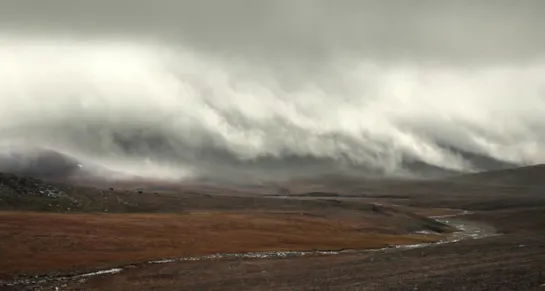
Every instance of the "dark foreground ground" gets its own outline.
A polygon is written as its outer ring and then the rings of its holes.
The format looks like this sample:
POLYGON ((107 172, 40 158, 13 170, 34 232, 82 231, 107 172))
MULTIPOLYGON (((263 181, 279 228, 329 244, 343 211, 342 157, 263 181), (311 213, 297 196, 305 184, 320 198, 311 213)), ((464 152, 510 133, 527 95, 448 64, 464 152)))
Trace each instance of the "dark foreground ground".
MULTIPOLYGON (((126 269, 118 274, 73 279, 66 282, 54 282, 45 284, 22 286, 6 290, 54 290, 55 286, 62 290, 327 290, 545 290, 545 231, 532 229, 535 225, 525 222, 528 228, 514 231, 510 227, 520 225, 520 220, 524 221, 524 214, 516 210, 508 213, 489 213, 486 221, 501 221, 500 229, 510 233, 481 239, 469 240, 408 250, 392 249, 374 252, 360 252, 318 257, 303 257, 276 259, 247 259, 180 262, 152 265, 142 265, 126 269), (508 223, 504 219, 509 216, 513 224, 508 223)), ((538 210, 543 220, 545 207, 538 210)), ((481 222, 485 215, 479 213, 481 222)))
POLYGON ((545 235, 541 234, 532 235, 510 235, 479 240, 464 241, 451 245, 443 245, 411 250, 320 257, 261 260, 245 260, 234 263, 226 260, 220 261, 185 262, 150 266, 128 270, 116 275, 92 278, 85 280, 69 282, 62 290, 454 290, 543 290, 545 282, 545 235))
MULTIPOLYGON (((227 191, 192 189, 190 194, 148 194, 136 195, 128 193, 101 192, 102 202, 97 202, 90 193, 80 191, 74 196, 67 190, 58 195, 60 203, 51 207, 61 212, 67 212, 66 207, 92 207, 91 211, 140 212, 145 209, 149 212, 181 212, 197 209, 201 210, 238 211, 251 209, 262 211, 297 212, 337 219, 356 219, 374 222, 366 226, 380 225, 379 231, 400 235, 411 229, 429 227, 428 221, 419 216, 454 213, 453 209, 469 210, 473 213, 459 218, 495 227, 499 235, 480 239, 472 239, 414 249, 390 249, 374 252, 352 252, 329 256, 299 257, 275 259, 227 259, 177 262, 162 264, 138 264, 117 274, 75 278, 65 281, 56 281, 0 287, 0 290, 68 290, 545 290, 545 189, 539 185, 526 186, 488 185, 473 180, 469 183, 451 182, 378 182, 347 180, 332 180, 316 182, 301 181, 288 185, 280 192, 266 187, 251 189, 247 188, 227 191)), ((3 209, 18 210, 17 195, 12 193, 3 209)), ((31 211, 44 206, 41 197, 34 198, 31 211)), ((300 232, 304 237, 305 228, 301 228, 300 232)))

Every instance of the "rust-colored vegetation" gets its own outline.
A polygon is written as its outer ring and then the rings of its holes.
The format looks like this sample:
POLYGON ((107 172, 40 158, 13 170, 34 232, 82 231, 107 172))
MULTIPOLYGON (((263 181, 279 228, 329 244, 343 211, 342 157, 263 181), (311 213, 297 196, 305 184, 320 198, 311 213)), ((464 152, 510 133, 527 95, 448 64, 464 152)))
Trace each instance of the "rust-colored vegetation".
POLYGON ((374 248, 397 244, 410 244, 436 240, 439 236, 382 234, 370 225, 360 220, 338 219, 293 213, 255 213, 201 211, 179 214, 65 214, 22 212, 0 212, 0 276, 5 278, 20 274, 38 274, 56 271, 65 272, 76 270, 112 267, 161 258, 190 256, 224 252, 238 252, 280 250, 296 250, 362 248, 374 248))

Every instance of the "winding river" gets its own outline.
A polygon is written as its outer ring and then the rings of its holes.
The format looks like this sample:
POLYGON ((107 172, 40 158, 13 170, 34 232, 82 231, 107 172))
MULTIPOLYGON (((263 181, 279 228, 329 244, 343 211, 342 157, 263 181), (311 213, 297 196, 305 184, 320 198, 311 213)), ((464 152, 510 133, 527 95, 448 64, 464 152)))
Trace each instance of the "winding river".
MULTIPOLYGON (((139 265, 154 264, 163 264, 176 262, 189 261, 215 260, 226 259, 234 260, 249 259, 273 259, 293 257, 339 255, 339 254, 355 252, 359 253, 366 252, 381 252, 421 248, 442 244, 452 243, 469 239, 478 239, 498 235, 497 231, 492 227, 482 223, 460 219, 460 217, 471 213, 465 212, 462 214, 438 217, 431 217, 438 221, 447 224, 459 230, 448 235, 443 239, 437 242, 408 245, 400 245, 377 249, 353 250, 327 251, 279 251, 257 252, 235 253, 221 253, 209 255, 175 258, 168 258, 160 260, 155 260, 146 262, 139 265)), ((76 279, 80 279, 93 276, 115 274, 121 272, 125 269, 135 267, 135 264, 121 267, 95 271, 96 272, 74 274, 57 276, 45 276, 28 278, 9 282, 0 282, 0 286, 38 286, 43 284, 56 282, 61 283, 76 279)))

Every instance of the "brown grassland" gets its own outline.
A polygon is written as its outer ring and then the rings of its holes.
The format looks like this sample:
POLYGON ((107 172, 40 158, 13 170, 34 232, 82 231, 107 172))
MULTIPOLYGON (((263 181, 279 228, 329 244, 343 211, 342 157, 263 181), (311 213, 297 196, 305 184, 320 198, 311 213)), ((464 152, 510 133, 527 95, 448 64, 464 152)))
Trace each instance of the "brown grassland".
POLYGON ((375 248, 389 245, 410 244, 437 240, 440 236, 387 234, 374 232, 371 226, 360 220, 302 215, 298 213, 260 213, 217 211, 196 211, 180 214, 69 214, 26 212, 0 212, 0 278, 9 278, 15 275, 49 273, 53 271, 64 272, 112 267, 156 259, 202 255, 206 254, 277 250, 320 250, 375 248))
POLYGON ((47 183, 43 181, 0 174, 0 290, 143 290, 392 290, 545 290, 545 197, 543 193, 545 166, 522 169, 520 182, 515 171, 484 174, 451 180, 427 181, 410 181, 334 179, 287 184, 290 195, 278 194, 275 187, 222 188, 186 186, 168 191, 153 187, 142 191, 111 189, 104 189, 47 183), (441 235, 415 235, 418 230, 449 234, 454 228, 428 217, 464 213, 452 220, 479 227, 486 231, 495 230, 492 236, 476 239, 465 239, 447 244, 435 244, 420 248, 397 248, 374 252, 347 252, 333 256, 314 256, 261 259, 229 258, 222 260, 177 261, 163 264, 140 264, 150 260, 211 254, 261 251, 362 249, 436 241, 441 235), (119 273, 86 277, 62 276, 132 264, 119 273), (510 177, 508 185, 496 183, 506 176, 510 177))

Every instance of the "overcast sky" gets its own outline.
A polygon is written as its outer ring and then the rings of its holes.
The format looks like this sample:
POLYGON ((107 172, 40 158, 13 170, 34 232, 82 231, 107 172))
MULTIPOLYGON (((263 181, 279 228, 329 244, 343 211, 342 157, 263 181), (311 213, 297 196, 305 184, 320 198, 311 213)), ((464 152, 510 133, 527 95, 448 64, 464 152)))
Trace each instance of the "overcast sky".
POLYGON ((290 176, 294 173, 370 169, 403 174, 407 165, 423 163, 434 168, 462 171, 485 169, 479 159, 525 164, 545 162, 545 0, 265 0, 0 0, 0 142, 54 150, 119 171, 149 176, 224 175, 270 174, 290 176))
POLYGON ((253 56, 268 60, 291 60, 314 61, 341 55, 352 55, 379 60, 430 60, 457 63, 505 63, 531 61, 545 54, 545 1, 539 0, 449 1, 427 0, 378 0, 374 1, 354 0, 271 0, 265 1, 251 0, 62 0, 1 0, 0 5, 0 31, 18 32, 23 30, 41 34, 62 33, 80 37, 86 36, 134 39, 153 38, 194 47, 201 50, 224 54, 253 56))

